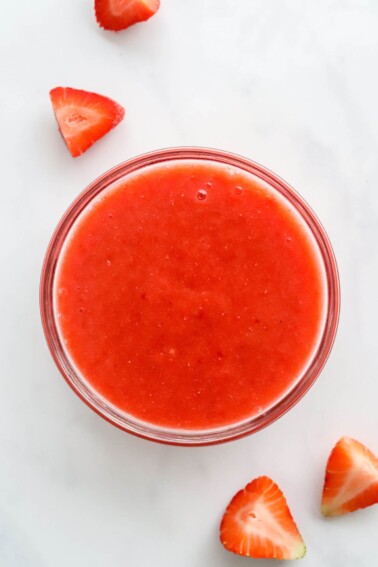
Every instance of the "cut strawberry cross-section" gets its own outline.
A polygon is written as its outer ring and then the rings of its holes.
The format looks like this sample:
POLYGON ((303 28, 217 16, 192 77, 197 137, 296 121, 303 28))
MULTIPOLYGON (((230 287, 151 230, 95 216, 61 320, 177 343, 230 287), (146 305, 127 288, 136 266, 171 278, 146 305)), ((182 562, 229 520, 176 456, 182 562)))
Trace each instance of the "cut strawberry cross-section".
POLYGON ((321 509, 323 516, 339 516, 378 503, 378 459, 362 443, 347 437, 342 437, 333 449, 327 462, 321 509))
POLYGON ((226 549, 240 555, 257 558, 284 559, 288 560, 301 558, 305 555, 306 547, 293 519, 283 494, 277 485, 269 477, 263 476, 252 481, 242 490, 235 495, 228 506, 222 520, 220 528, 220 539, 226 549))
POLYGON ((72 156, 76 157, 80 155, 118 124, 123 119, 125 111, 118 103, 104 96, 94 93, 71 88, 57 87, 50 91, 50 97, 57 122, 61 133, 72 156))
POLYGON ((160 0, 95 0, 95 13, 98 24, 105 29, 113 31, 120 31, 136 23, 144 21, 148 19, 156 13, 160 6, 160 0))

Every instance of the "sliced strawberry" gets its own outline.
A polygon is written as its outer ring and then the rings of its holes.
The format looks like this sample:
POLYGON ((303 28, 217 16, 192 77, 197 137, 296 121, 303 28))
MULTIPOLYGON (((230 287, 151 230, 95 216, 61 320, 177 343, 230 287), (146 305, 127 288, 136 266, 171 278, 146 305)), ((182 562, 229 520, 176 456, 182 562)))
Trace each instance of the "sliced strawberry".
POLYGON ((70 88, 56 87, 50 91, 50 97, 57 122, 61 133, 72 156, 76 157, 80 155, 84 152, 93 144, 118 124, 123 119, 125 112, 124 108, 114 101, 104 96, 87 91, 70 88))
POLYGON ((321 509, 323 516, 339 516, 378 503, 378 459, 362 443, 344 436, 338 442, 333 449, 327 462, 321 509))
POLYGON ((256 558, 287 559, 288 560, 301 558, 305 555, 306 547, 293 519, 283 494, 277 485, 269 477, 263 476, 254 480, 234 496, 227 508, 222 520, 220 528, 220 539, 226 549, 240 555, 256 558))
POLYGON ((156 13, 160 6, 160 0, 95 0, 95 13, 98 24, 105 29, 115 31, 122 30, 136 23, 147 20, 156 13))

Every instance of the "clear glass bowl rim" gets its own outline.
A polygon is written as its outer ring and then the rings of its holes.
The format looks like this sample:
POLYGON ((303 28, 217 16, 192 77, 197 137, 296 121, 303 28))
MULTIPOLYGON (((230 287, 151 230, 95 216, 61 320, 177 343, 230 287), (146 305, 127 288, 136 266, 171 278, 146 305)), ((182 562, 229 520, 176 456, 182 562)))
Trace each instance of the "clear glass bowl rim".
POLYGON ((47 249, 41 274, 40 291, 40 313, 45 337, 52 356, 59 370, 69 385, 82 400, 98 414, 109 422, 127 432, 152 441, 175 445, 189 446, 210 445, 237 439, 258 431, 272 423, 292 408, 305 394, 313 384, 326 363, 334 342, 338 324, 340 305, 340 292, 339 279, 336 261, 328 236, 318 218, 302 197, 289 185, 274 173, 254 161, 226 151, 197 147, 177 147, 158 150, 141 155, 123 162, 105 173, 94 181, 77 197, 64 214, 54 232, 47 249), (231 424, 215 430, 174 430, 139 421, 108 404, 80 378, 68 360, 60 341, 55 319, 53 300, 54 275, 60 252, 70 228, 84 208, 102 191, 131 173, 147 166, 173 160, 202 160, 220 163, 233 167, 238 167, 258 177, 287 198, 306 222, 316 241, 324 264, 328 302, 323 333, 318 348, 310 366, 299 382, 281 399, 264 413, 238 424, 231 424))

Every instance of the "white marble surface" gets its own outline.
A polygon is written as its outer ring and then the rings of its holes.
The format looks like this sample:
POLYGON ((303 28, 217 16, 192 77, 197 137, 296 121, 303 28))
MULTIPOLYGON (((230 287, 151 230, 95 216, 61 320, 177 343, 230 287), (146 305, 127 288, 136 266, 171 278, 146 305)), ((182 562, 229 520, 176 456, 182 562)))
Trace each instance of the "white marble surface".
POLYGON ((91 0, 20 0, 7 3, 0 20, 1 196, 0 219, 1 240, 0 461, 0 566, 5 567, 125 567, 233 567, 271 563, 240 559, 224 551, 218 541, 218 522, 230 496, 253 477, 264 473, 273 477, 285 492, 309 550, 302 567, 373 567, 378 565, 377 537, 378 507, 330 522, 319 517, 319 503, 325 460, 332 445, 342 433, 357 437, 378 453, 378 350, 377 346, 378 290, 378 78, 378 1, 367 0, 162 0, 161 12, 149 22, 117 35, 99 30, 94 20, 91 0), (192 144, 224 148, 252 158, 276 171, 303 194, 320 216, 331 237, 339 264, 342 288, 342 317, 335 347, 324 372, 308 395, 287 416, 253 437, 217 447, 189 449, 155 445, 129 436, 104 422, 79 401, 62 380, 49 355, 39 322, 38 297, 39 272, 47 242, 63 211, 84 186, 108 168, 136 154, 161 147, 192 144), (77 161, 69 156, 56 130, 48 97, 50 87, 67 85, 109 94, 127 107, 126 121, 77 161))

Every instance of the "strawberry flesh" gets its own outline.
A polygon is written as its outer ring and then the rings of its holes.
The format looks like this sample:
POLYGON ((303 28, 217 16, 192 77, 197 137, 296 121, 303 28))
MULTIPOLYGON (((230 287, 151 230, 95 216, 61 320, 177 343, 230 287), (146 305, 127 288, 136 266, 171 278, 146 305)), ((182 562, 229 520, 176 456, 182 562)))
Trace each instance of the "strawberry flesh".
POLYGON ((302 558, 306 551, 305 545, 291 514, 282 491, 270 478, 263 476, 254 480, 234 496, 227 508, 223 517, 220 528, 220 540, 226 549, 239 555, 256 558, 285 559, 289 560, 302 558))
POLYGON ((378 460, 371 451, 358 441, 343 436, 333 448, 327 463, 322 499, 321 509, 323 516, 337 516, 346 514, 378 503, 378 460))
POLYGON ((119 31, 131 26, 139 22, 146 21, 156 13, 160 6, 160 0, 95 0, 95 13, 98 24, 104 29, 114 31, 119 31))
POLYGON ((60 87, 56 87, 50 91, 50 97, 57 122, 61 133, 70 152, 73 157, 77 157, 87 150, 91 146, 118 124, 123 119, 125 112, 124 108, 114 101, 102 95, 78 89, 60 87))

